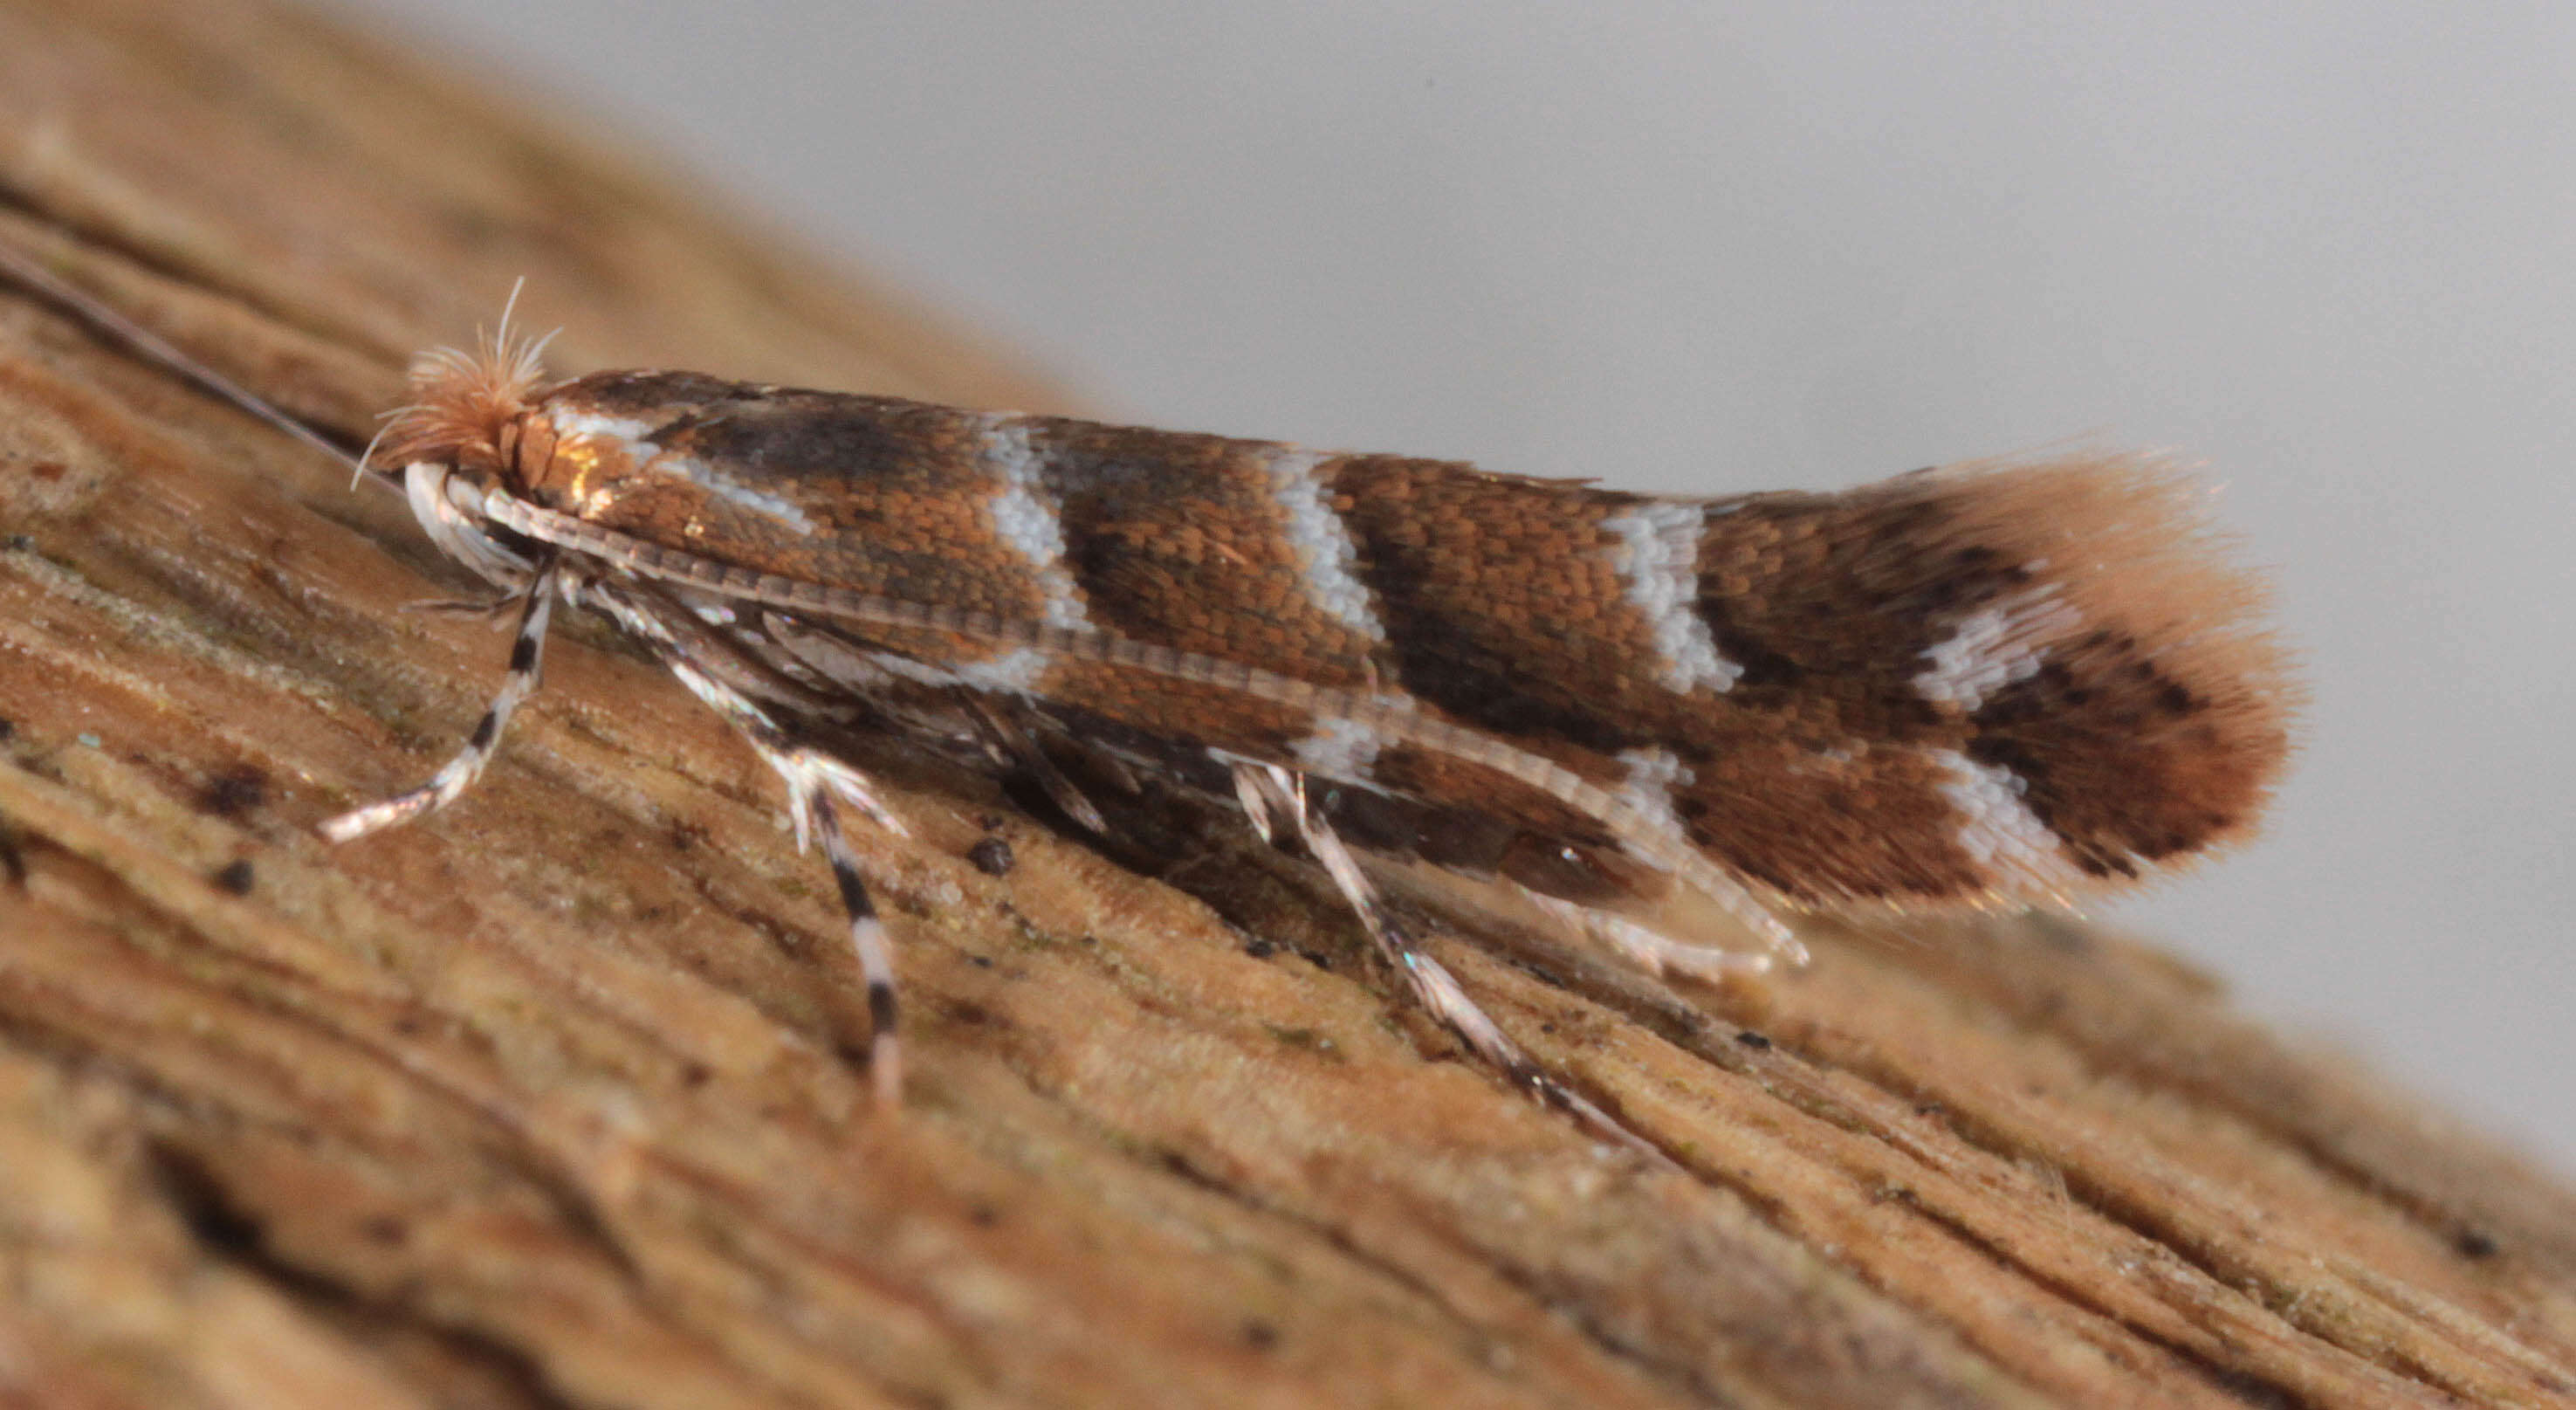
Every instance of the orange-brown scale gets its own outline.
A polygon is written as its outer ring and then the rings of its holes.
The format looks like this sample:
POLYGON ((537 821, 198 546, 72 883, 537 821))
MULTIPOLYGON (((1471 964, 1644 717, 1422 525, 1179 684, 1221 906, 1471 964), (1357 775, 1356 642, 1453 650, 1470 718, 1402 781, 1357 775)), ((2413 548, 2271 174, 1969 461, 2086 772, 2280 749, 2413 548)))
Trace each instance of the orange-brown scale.
POLYGON ((998 662, 1019 649, 1005 642, 947 631, 872 625, 864 628, 835 630, 835 638, 848 641, 854 648, 896 654, 952 673, 998 662))
POLYGON ((1613 558, 1619 543, 1603 522, 1638 499, 1577 484, 1491 474, 1458 463, 1356 455, 1329 464, 1332 501, 1355 539, 1359 572, 1384 622, 1396 676, 1407 691, 1459 721, 1538 744, 1569 744, 1602 755, 1662 741, 1708 705, 1706 696, 1682 696, 1662 686, 1650 627, 1630 603, 1613 558))
POLYGON ((1968 724, 1945 714, 1913 684, 1928 663, 1924 654, 1970 615, 2028 581, 2028 571, 1985 545, 1956 545, 1944 531, 1939 506, 1891 489, 1902 480, 1840 494, 1767 494, 1718 502, 1704 527, 1699 556, 1699 613, 1721 655, 1743 672, 1724 696, 1676 726, 1668 745, 1691 777, 1673 789, 1673 807, 1692 843, 1733 870, 1791 901, 1973 899, 1989 880, 1958 840, 1963 818, 1939 788, 1946 778, 1927 751, 1964 746, 1968 724))
POLYGON ((1320 685, 1359 686, 1369 679, 1373 642, 1313 602, 1272 485, 1271 459, 1287 451, 1274 443, 1115 427, 1068 419, 1030 418, 1025 425, 1059 515, 1069 569, 1082 588, 1093 622, 1106 631, 1217 658, 1251 663, 1320 685))
POLYGON ((1914 749, 1859 745, 1847 759, 1799 740, 1746 738, 1741 749, 1694 765, 1694 777, 1672 788, 1672 807, 1691 843, 1735 872, 1791 902, 1809 905, 1846 901, 1975 900, 1991 882, 1958 841, 1962 817, 1939 789, 1946 777, 1927 754, 1914 749))
POLYGON ((530 467, 521 489, 531 500, 620 532, 800 580, 827 582, 899 600, 946 603, 1019 620, 1042 614, 1047 594, 1030 560, 996 533, 990 506, 1004 484, 983 459, 982 420, 970 413, 896 400, 766 388, 673 373, 603 373, 557 387, 537 402, 525 419, 558 439, 546 464, 530 467), (623 436, 567 434, 581 414, 639 423, 639 439, 659 451, 639 465, 623 436))
MULTIPOLYGON (((1025 682, 1027 694, 1092 718, 1158 738, 1191 740, 1251 758, 1292 763, 1290 745, 1312 731, 1315 722, 1310 712, 1209 683, 1184 680, 1130 666, 1060 657, 1046 660, 1041 670, 1025 682)), ((977 682, 979 667, 990 667, 1015 655, 1020 648, 952 633, 884 627, 834 627, 833 636, 856 650, 895 653, 977 682)))
POLYGON ((1291 763, 1290 744, 1312 731, 1314 719, 1304 711, 1220 687, 1103 663, 1061 661, 1048 668, 1042 691, 1044 698, 1152 735, 1185 740, 1251 758, 1291 763))
POLYGON ((2006 552, 2047 559, 2085 623, 2032 677, 1996 692, 1973 716, 1969 756, 2012 771, 2029 785, 2028 803, 2066 842, 2079 865, 2105 879, 2135 876, 2138 862, 2159 864, 2226 845, 2249 833, 2289 752, 2290 724, 2302 698, 2278 646, 2258 625, 2265 595, 2260 581, 2214 553, 2185 483, 2134 460, 2040 466, 1985 475, 1979 492, 1953 506, 1963 534, 1988 538, 2006 552))
MULTIPOLYGON (((1393 791, 1435 801, 1470 804, 1518 827, 1572 844, 1611 846, 1610 832, 1598 821, 1542 789, 1490 767, 1430 749, 1398 744, 1379 753, 1371 773, 1373 783, 1393 791)), ((1615 764, 1602 763, 1598 781, 1606 781, 1617 772, 1615 764)))
POLYGON ((1725 701, 1676 735, 1677 752, 1699 778, 1676 799, 1695 841, 1723 861, 1795 896, 1923 899, 1957 895, 1975 868, 1962 851, 1924 752, 1942 749, 2011 773, 2029 810, 2059 836, 2073 864, 2101 881, 2128 879, 2146 863, 2224 843, 2251 819, 2286 756, 2291 692, 2278 649, 2253 625, 2258 585, 2211 552, 2177 481, 2138 461, 2079 459, 2048 464, 1917 473, 1837 495, 1761 495, 1723 503, 1702 539, 1700 612, 1722 653, 1745 669, 1725 701), (1919 684, 1931 651, 1978 613, 2033 601, 2062 608, 2052 627, 2027 641, 2031 673, 1994 689, 1971 713, 1930 698, 1919 684))

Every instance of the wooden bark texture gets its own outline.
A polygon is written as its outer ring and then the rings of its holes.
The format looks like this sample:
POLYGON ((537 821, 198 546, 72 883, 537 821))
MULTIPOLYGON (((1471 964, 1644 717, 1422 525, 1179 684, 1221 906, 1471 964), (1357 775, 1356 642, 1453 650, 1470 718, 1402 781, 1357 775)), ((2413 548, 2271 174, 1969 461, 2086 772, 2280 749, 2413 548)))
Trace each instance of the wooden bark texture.
MULTIPOLYGON (((2338 1056, 2284 1044, 2158 951, 2064 920, 1815 928, 1816 965, 1758 991, 1674 993, 1504 926, 1436 949, 1521 1042, 1672 1155, 1676 1172, 1606 1148, 1511 1091, 1403 1009, 1311 873, 1186 810, 1110 856, 976 780, 888 751, 905 838, 862 835, 909 994, 909 1105, 873 1112, 852 1046, 865 1015, 822 868, 793 849, 774 780, 675 685, 595 626, 559 629, 546 684, 480 789, 436 820, 334 850, 312 823, 418 780, 453 749, 499 678, 507 642, 477 620, 404 609, 472 590, 385 496, 13 289, 0 292, 0 1151, 0 1404, 85 1407, 1310 1406, 2576 1405, 2576 1197, 2338 1056)), ((525 115, 530 68, 469 81, 402 46, 255 0, 0 0, 0 236, 342 439, 363 440, 417 347, 467 339, 522 274, 532 322, 564 325, 557 366, 661 365, 988 405, 1047 406, 1042 385, 617 152, 525 115)))

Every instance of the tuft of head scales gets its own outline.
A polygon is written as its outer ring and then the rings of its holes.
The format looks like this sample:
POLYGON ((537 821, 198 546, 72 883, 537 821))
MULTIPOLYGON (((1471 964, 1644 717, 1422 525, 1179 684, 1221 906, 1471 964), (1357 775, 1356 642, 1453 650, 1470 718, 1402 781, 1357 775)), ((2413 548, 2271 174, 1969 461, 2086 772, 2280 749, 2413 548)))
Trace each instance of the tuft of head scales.
POLYGON ((543 350, 553 334, 532 338, 513 333, 507 310, 490 340, 472 350, 442 346, 416 356, 406 372, 413 401, 393 412, 368 459, 376 465, 395 468, 419 462, 495 470, 509 463, 515 422, 549 384, 543 362, 543 350))

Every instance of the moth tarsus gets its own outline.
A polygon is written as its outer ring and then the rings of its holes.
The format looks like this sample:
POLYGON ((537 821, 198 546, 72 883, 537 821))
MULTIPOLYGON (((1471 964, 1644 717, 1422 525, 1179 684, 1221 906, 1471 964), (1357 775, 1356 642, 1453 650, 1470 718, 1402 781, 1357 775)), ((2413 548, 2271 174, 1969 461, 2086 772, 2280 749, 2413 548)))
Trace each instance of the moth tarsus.
MULTIPOLYGON (((894 969, 843 810, 896 827, 866 775, 827 742, 857 718, 915 732, 984 767, 1021 771, 1085 829, 1109 824, 1049 753, 1078 746, 1118 778, 1159 776, 1239 804, 1257 831, 1310 853, 1414 998, 1511 1082, 1605 1135, 1642 1146, 1614 1118, 1532 1062, 1386 907, 1360 854, 1382 850, 1493 878, 1599 949, 1656 974, 1710 979, 1804 958, 1781 913, 2053 904, 2169 871, 2246 836, 2282 765, 2296 689, 2259 618, 2260 584, 2217 554, 2181 481, 2148 459, 2104 455, 1918 472, 1840 492, 1658 498, 1463 466, 727 381, 689 372, 614 371, 554 382, 505 327, 483 351, 424 354, 406 406, 358 466, 403 491, 427 536, 520 609, 509 668, 468 744, 425 785, 322 824, 340 842, 444 807, 471 786, 536 677, 553 602, 604 615, 741 733, 786 784, 800 842, 819 842, 840 891, 869 998, 876 1091, 898 1094, 894 969), (1714 899, 1755 942, 1750 952, 1672 933, 1658 918, 1677 891, 1714 899)), ((236 403, 266 405, 148 336, 134 345, 236 403)))
POLYGON ((1304 777, 1276 764, 1237 762, 1230 765, 1239 795, 1267 840, 1275 838, 1275 820, 1283 815, 1356 915, 1374 947, 1424 1009, 1456 1035, 1474 1054, 1534 1098, 1568 1113, 1597 1134, 1660 1160, 1662 1152, 1532 1060, 1466 993, 1446 968, 1423 950, 1409 928, 1387 905, 1335 828, 1313 807, 1304 777))
POLYGON ((393 797, 332 817, 317 825, 317 831, 330 842, 344 843, 431 813, 455 801, 477 780, 498 749, 500 739, 518 705, 534 692, 540 680, 543 648, 556 595, 558 564, 553 554, 539 554, 537 565, 512 595, 520 616, 509 661, 499 690, 470 733, 466 745, 426 783, 393 797))

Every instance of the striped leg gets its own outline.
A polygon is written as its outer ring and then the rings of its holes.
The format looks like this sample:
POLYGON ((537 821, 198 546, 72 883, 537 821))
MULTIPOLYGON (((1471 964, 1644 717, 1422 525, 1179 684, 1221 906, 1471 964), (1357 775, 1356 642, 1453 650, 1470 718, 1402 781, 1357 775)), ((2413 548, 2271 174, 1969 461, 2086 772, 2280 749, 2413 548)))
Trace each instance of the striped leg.
POLYGON ((477 779, 497 750, 499 739, 516 707, 535 690, 540 677, 543 645, 558 584, 558 564, 551 557, 538 566, 518 595, 521 611, 509 664, 501 689, 475 727, 463 749, 424 784, 399 795, 325 820, 317 829, 328 840, 339 844, 432 813, 459 798, 477 779))
POLYGON ((833 873, 849 924, 852 945, 867 989, 870 1024, 869 1067, 874 1097, 883 1106, 899 1105, 901 1090, 897 987, 885 931, 867 891, 858 857, 841 826, 840 805, 846 803, 885 829, 901 835, 905 829, 879 802, 867 776, 836 757, 793 738, 756 702, 700 664, 710 646, 680 608, 650 594, 629 592, 594 580, 573 585, 578 599, 603 611, 646 644, 681 683, 740 732, 786 784, 800 851, 818 840, 833 873))
POLYGON ((1448 970, 1420 948, 1408 929, 1386 906, 1342 839, 1307 801, 1304 777, 1280 766, 1230 760, 1238 795, 1258 833, 1273 841, 1277 815, 1283 812, 1359 917, 1375 945, 1426 1009, 1461 1038, 1473 1052, 1530 1095, 1571 1115, 1597 1133, 1662 1161, 1662 1153, 1606 1112, 1559 1082, 1522 1051, 1465 992, 1448 970))
MULTIPOLYGON (((819 836, 849 921, 852 944, 866 985, 870 1023, 869 1044, 869 1074, 876 1103, 890 1109, 900 1104, 902 1085, 896 979, 882 921, 877 916, 859 869, 858 859, 841 828, 830 788, 805 789, 798 806, 810 816, 812 832, 819 836)), ((796 788, 793 771, 804 766, 800 761, 771 758, 772 766, 790 778, 791 791, 796 788)))

